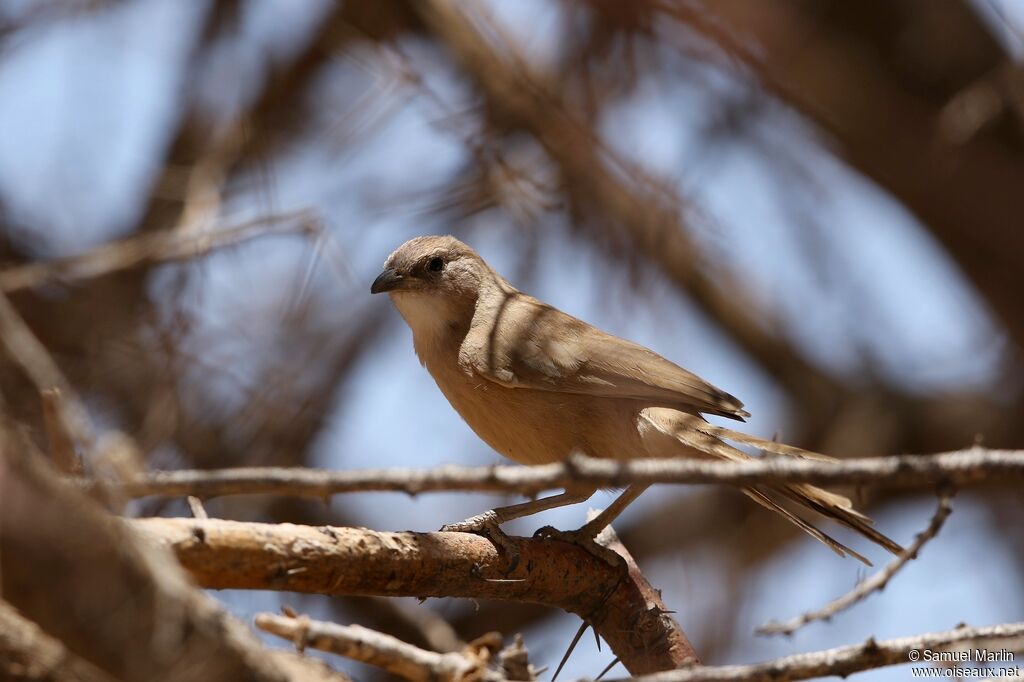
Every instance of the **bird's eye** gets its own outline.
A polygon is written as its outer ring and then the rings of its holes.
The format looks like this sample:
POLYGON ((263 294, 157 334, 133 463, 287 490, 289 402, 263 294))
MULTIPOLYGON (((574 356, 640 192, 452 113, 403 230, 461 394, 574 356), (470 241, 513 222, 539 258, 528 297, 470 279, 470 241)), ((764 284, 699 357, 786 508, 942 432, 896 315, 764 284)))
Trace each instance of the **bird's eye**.
POLYGON ((444 267, 444 260, 439 257, 434 257, 428 262, 427 267, 429 271, 436 272, 440 272, 444 267))

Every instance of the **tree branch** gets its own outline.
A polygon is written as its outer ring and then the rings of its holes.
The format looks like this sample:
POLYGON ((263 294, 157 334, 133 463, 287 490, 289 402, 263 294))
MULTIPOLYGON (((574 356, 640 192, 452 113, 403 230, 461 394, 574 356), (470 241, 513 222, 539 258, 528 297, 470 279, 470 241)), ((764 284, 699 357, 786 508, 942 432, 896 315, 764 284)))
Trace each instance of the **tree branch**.
POLYGON ((243 494, 275 494, 324 499, 338 493, 389 491, 412 494, 443 491, 514 492, 529 496, 554 488, 595 487, 624 487, 630 483, 719 484, 738 486, 775 483, 807 483, 819 485, 873 485, 926 487, 944 484, 966 486, 1024 478, 1024 451, 974 449, 927 455, 909 455, 848 459, 837 462, 778 458, 767 458, 746 462, 726 462, 680 459, 608 460, 574 456, 562 463, 534 466, 503 466, 479 467, 444 466, 434 469, 375 469, 338 471, 301 468, 244 468, 213 470, 152 471, 110 486, 127 497, 194 495, 201 498, 243 494))
POLYGON ((8 294, 55 282, 63 283, 96 278, 147 264, 191 259, 262 236, 288 234, 308 234, 317 231, 307 210, 259 217, 225 229, 200 231, 176 228, 134 234, 124 239, 104 244, 82 254, 54 260, 28 263, 0 271, 0 290, 8 294))
MULTIPOLYGON (((943 650, 958 645, 992 647, 1003 641, 1024 637, 1024 622, 980 628, 961 627, 950 631, 938 632, 878 642, 871 638, 860 644, 789 656, 751 665, 693 667, 636 678, 637 682, 783 682, 828 676, 846 676, 856 672, 882 667, 910 663, 910 651, 943 650)), ((1013 663, 1005 663, 1004 668, 1014 667, 1013 663)))
POLYGON ((861 582, 851 591, 829 603, 819 610, 806 613, 784 622, 770 622, 757 629, 758 634, 790 634, 813 621, 826 620, 862 600, 874 592, 883 590, 894 575, 909 561, 915 559, 924 545, 938 534, 952 510, 950 493, 940 494, 939 504, 927 528, 916 537, 913 543, 901 552, 897 558, 877 573, 861 582))
POLYGON ((491 540, 468 533, 391 533, 352 528, 250 523, 221 520, 150 518, 127 522, 144 536, 169 547, 201 587, 217 589, 267 589, 319 594, 473 598, 524 601, 557 607, 581 616, 590 623, 634 675, 674 668, 696 657, 678 624, 670 615, 656 590, 646 583, 633 563, 626 574, 577 546, 547 539, 508 538, 509 545, 519 558, 513 570, 491 540))
POLYGON ((473 643, 460 652, 439 653, 422 649, 385 634, 357 625, 342 626, 334 623, 262 613, 256 616, 255 623, 258 628, 293 642, 299 650, 309 647, 337 654, 382 669, 387 672, 415 682, 462 682, 466 680, 478 680, 482 682, 501 682, 506 676, 488 668, 497 647, 486 646, 495 642, 473 643))

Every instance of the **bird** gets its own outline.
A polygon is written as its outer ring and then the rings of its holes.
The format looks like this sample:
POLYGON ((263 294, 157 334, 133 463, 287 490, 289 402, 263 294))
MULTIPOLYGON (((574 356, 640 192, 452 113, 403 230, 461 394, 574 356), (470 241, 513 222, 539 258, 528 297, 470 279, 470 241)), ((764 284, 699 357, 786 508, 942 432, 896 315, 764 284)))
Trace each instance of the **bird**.
MULTIPOLYGON (((387 293, 412 332, 414 350, 444 396, 473 431, 499 454, 526 465, 560 462, 575 454, 612 459, 685 457, 731 461, 748 461, 754 457, 726 441, 751 446, 771 455, 836 462, 830 457, 711 424, 702 415, 714 415, 743 422, 749 415, 737 398, 643 346, 607 333, 516 289, 466 244, 452 236, 422 236, 408 240, 391 253, 370 288, 372 294, 387 293)), ((870 561, 782 504, 788 502, 833 519, 896 555, 903 547, 874 528, 871 519, 855 509, 847 497, 807 484, 768 484, 747 486, 742 492, 760 505, 779 514, 841 556, 851 556, 870 566, 870 561)), ((588 487, 494 509, 441 529, 495 536, 506 521, 589 499, 597 489, 588 487)), ((633 483, 608 507, 574 532, 548 531, 548 535, 593 548, 595 537, 649 486, 633 483)))

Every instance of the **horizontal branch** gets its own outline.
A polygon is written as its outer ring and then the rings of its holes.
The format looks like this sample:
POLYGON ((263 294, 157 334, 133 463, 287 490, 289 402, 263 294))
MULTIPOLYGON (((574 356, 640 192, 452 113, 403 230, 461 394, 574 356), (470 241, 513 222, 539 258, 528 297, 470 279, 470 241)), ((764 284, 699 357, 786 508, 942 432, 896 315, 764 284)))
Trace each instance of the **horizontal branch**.
MULTIPOLYGON (((943 650, 959 646, 991 649, 1003 642, 1024 636, 1024 622, 980 628, 959 627, 953 630, 881 641, 870 638, 863 643, 814 652, 793 655, 751 665, 693 667, 659 673, 634 679, 644 682, 783 682, 828 676, 845 677, 856 672, 893 665, 915 663, 911 653, 927 650, 943 650)), ((1000 664, 987 664, 1005 668, 1015 668, 1013 661, 1000 664)))
POLYGON ((596 487, 620 488, 632 483, 721 484, 740 486, 775 483, 808 483, 820 485, 859 485, 868 484, 928 487, 944 484, 963 486, 1024 478, 1024 451, 974 449, 930 455, 908 455, 851 459, 834 462, 796 459, 768 458, 746 462, 723 462, 684 459, 660 460, 606 460, 575 456, 562 463, 529 467, 508 465, 485 467, 444 466, 434 469, 378 469, 334 471, 303 468, 240 468, 236 469, 161 471, 144 474, 110 485, 127 497, 194 495, 203 498, 242 494, 274 494, 321 498, 345 492, 394 491, 411 494, 444 491, 515 492, 530 496, 553 488, 596 487))
POLYGON ((505 547, 519 558, 513 568, 490 540, 470 533, 393 533, 357 528, 250 523, 214 519, 149 518, 127 521, 140 535, 170 548, 200 587, 216 589, 262 589, 333 595, 444 597, 508 600, 543 604, 575 613, 589 622, 634 675, 674 668, 697 657, 657 593, 627 558, 628 571, 622 571, 576 545, 548 539, 507 538, 505 547))
POLYGON ((302 617, 296 618, 265 613, 255 616, 255 625, 260 629, 293 642, 300 651, 308 647, 337 654, 381 669, 394 675, 416 682, 462 682, 466 680, 476 680, 480 682, 503 682, 507 677, 488 667, 492 652, 482 647, 467 646, 465 651, 442 653, 425 650, 402 641, 390 635, 357 625, 346 626, 302 617))

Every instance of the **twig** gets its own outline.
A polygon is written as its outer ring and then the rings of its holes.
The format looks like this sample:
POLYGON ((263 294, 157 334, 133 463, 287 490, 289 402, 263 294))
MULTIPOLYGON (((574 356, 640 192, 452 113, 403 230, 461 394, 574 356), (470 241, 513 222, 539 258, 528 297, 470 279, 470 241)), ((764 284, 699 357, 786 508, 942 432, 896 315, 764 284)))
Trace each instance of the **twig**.
POLYGON ((199 586, 214 589, 257 589, 333 595, 443 597, 508 600, 543 604, 571 612, 586 618, 634 675, 677 667, 683 661, 679 626, 665 611, 655 592, 634 569, 625 573, 576 545, 545 539, 508 537, 507 542, 521 559, 511 572, 506 558, 488 538, 466 533, 390 533, 358 528, 251 523, 214 519, 149 518, 127 521, 135 531, 171 549, 199 586))
MULTIPOLYGON (((967 643, 973 646, 993 647, 1002 641, 1024 636, 1024 621, 981 628, 960 627, 952 630, 881 641, 870 638, 860 644, 789 656, 751 665, 693 667, 634 678, 638 682, 786 682, 826 676, 845 677, 853 673, 893 665, 911 663, 911 653, 926 650, 940 650, 967 643)), ((1013 663, 1006 663, 1004 668, 1014 668, 1013 663)))
POLYGON ((897 556, 897 558, 877 573, 861 582, 851 591, 827 604, 819 610, 806 613, 784 622, 770 622, 757 629, 757 633, 766 635, 781 634, 789 635, 809 623, 820 620, 826 620, 862 600, 874 592, 883 590, 894 575, 909 561, 917 558, 919 552, 925 544, 936 536, 952 511, 951 502, 952 493, 945 492, 940 494, 939 504, 927 528, 916 537, 913 543, 897 556))
POLYGON ((200 231, 171 229, 153 233, 142 233, 102 245, 83 254, 54 260, 21 265, 0 272, 0 291, 7 294, 37 287, 50 282, 70 282, 97 277, 132 268, 146 263, 175 261, 193 258, 261 236, 311 232, 317 229, 308 210, 300 210, 255 218, 225 229, 200 231))
POLYGON ((117 483, 119 492, 129 497, 194 495, 204 499, 219 496, 245 494, 273 494, 317 498, 352 492, 389 491, 411 494, 444 491, 516 492, 525 495, 535 495, 546 490, 569 487, 624 487, 630 483, 719 484, 738 486, 773 483, 808 483, 820 485, 876 485, 921 487, 955 483, 959 487, 1024 478, 1024 451, 973 449, 927 455, 909 455, 848 459, 835 462, 776 458, 744 462, 725 462, 681 459, 675 460, 654 459, 608 460, 574 456, 562 463, 534 466, 505 466, 479 467, 444 466, 433 469, 375 469, 336 471, 301 468, 241 468, 217 470, 188 470, 151 472, 117 483))
POLYGON ((470 679, 488 682, 499 682, 505 679, 504 675, 488 668, 494 653, 485 647, 468 647, 461 652, 439 653, 418 648, 389 635, 357 625, 344 626, 327 622, 311 620, 305 617, 294 618, 265 613, 256 615, 255 623, 258 628, 294 642, 299 651, 309 647, 338 654, 376 667, 415 682, 427 682, 435 679, 441 682, 463 682, 470 679))
POLYGON ((199 519, 207 519, 209 517, 200 499, 190 495, 186 499, 194 518, 199 519))

